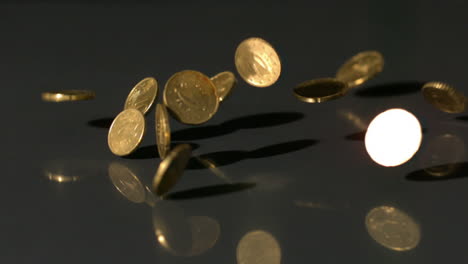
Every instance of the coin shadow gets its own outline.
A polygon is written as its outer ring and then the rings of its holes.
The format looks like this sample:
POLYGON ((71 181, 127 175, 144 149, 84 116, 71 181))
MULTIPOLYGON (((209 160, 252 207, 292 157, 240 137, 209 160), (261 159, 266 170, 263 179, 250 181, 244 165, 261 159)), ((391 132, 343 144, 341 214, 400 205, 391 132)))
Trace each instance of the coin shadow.
MULTIPOLYGON (((122 157, 128 159, 150 159, 159 158, 159 154, 158 151, 157 146, 158 145, 155 144, 146 146, 136 149, 134 152, 127 156, 122 157)), ((191 146, 192 150, 198 149, 201 145, 194 143, 185 143, 175 142, 173 143, 172 143, 170 148, 172 149, 176 146, 180 144, 188 144, 191 146)))
POLYGON ((180 200, 202 198, 224 195, 236 192, 239 192, 256 187, 256 183, 234 183, 232 184, 224 184, 207 186, 171 193, 164 197, 164 199, 171 200, 180 200))
POLYGON ((458 120, 468 122, 468 116, 459 116, 455 118, 458 120))
POLYGON ((362 88, 356 91, 353 95, 360 97, 384 97, 406 95, 411 94, 419 92, 424 84, 424 82, 416 81, 406 81, 402 82, 398 82, 378 85, 376 85, 362 88))
POLYGON ((112 123, 114 118, 106 117, 105 118, 101 118, 88 121, 87 124, 88 126, 98 128, 109 129, 112 123))
POLYGON ((411 172, 405 178, 410 181, 425 182, 438 181, 442 181, 455 179, 464 178, 468 177, 468 162, 460 162, 458 163, 452 163, 435 166, 411 172), (434 176, 428 173, 426 170, 437 169, 443 168, 444 167, 453 168, 453 172, 445 176, 434 176))

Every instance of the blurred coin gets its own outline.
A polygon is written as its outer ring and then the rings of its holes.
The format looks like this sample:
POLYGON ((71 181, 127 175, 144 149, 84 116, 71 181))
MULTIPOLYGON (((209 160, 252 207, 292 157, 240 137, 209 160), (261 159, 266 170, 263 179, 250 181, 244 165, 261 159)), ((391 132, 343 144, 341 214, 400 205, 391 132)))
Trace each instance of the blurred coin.
POLYGON ((124 165, 117 162, 112 162, 108 168, 108 173, 111 180, 116 189, 125 197, 132 202, 136 203, 140 203, 144 202, 146 198, 146 194, 144 186, 138 178, 129 168, 124 165))
POLYGON ((229 71, 225 71, 225 72, 218 73, 218 74, 212 77, 211 76, 211 80, 215 86, 217 90, 218 97, 220 102, 224 100, 227 96, 229 96, 232 91, 232 90, 236 85, 237 81, 234 74, 233 73, 229 71))
POLYGON ((170 129, 169 120, 166 108, 163 104, 157 104, 156 109, 156 138, 157 146, 160 158, 163 159, 165 158, 170 148, 171 138, 171 134, 170 129))
POLYGON ((140 111, 145 115, 151 107, 157 95, 158 91, 158 85, 156 80, 152 77, 147 77, 136 84, 129 94, 126 100, 125 104, 124 109, 128 109, 132 108, 140 111))
POLYGON ((281 264, 281 249, 280 245, 276 239, 271 233, 261 230, 254 230, 244 235, 237 245, 237 250, 236 254, 237 258, 237 264, 281 264))
POLYGON ((95 97, 95 92, 87 90, 65 90, 61 91, 55 91, 43 92, 42 94, 42 98, 44 101, 53 102, 77 101, 94 99, 95 97))
POLYGON ((209 120, 217 112, 219 101, 216 88, 211 80, 203 74, 199 72, 191 70, 186 70, 174 74, 166 83, 163 97, 165 105, 171 110, 171 112, 178 121, 188 124, 200 124, 209 120))
POLYGON ((108 144, 110 149, 114 154, 119 156, 123 156, 127 155, 131 153, 138 147, 142 140, 145 130, 145 120, 143 114, 138 110, 130 108, 121 112, 114 120, 109 130, 108 137, 108 144))
POLYGON ((339 69, 336 74, 336 78, 341 81, 347 83, 349 87, 354 87, 359 85, 372 78, 383 70, 384 64, 384 60, 383 56, 380 52, 376 51, 364 51, 357 54, 344 63, 339 69))
POLYGON ((294 90, 294 95, 300 100, 304 102, 311 103, 316 103, 325 102, 331 100, 336 99, 345 95, 347 91, 347 85, 343 82, 333 78, 321 78, 323 79, 318 79, 306 81, 298 85, 294 90))
POLYGON ((449 133, 444 133, 428 140, 424 151, 420 157, 421 165, 424 169, 425 172, 434 177, 445 177, 450 175, 457 171, 465 157, 465 148, 464 141, 459 137, 449 133))
POLYGON ((440 82, 430 82, 425 84, 422 88, 422 92, 424 97, 429 103, 433 105, 440 110, 444 112, 451 113, 460 113, 465 111, 466 105, 466 100, 465 96, 456 90, 451 86, 447 84, 440 82))
POLYGON ((273 85, 279 78, 281 71, 281 61, 275 49, 266 41, 260 38, 248 38, 240 43, 235 52, 235 64, 238 72, 243 79, 252 86, 261 87, 267 87, 273 85))

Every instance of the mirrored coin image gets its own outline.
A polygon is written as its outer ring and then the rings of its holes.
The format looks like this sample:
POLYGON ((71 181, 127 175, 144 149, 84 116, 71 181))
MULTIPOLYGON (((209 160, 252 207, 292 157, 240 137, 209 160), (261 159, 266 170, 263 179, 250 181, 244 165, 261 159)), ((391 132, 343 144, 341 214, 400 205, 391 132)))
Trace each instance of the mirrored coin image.
POLYGON ((133 152, 140 144, 144 134, 145 130, 145 120, 143 115, 141 111, 131 108, 121 112, 114 120, 109 130, 108 137, 108 145, 112 153, 118 156, 124 156, 129 154, 133 152))
POLYGON ((383 71, 384 64, 384 60, 383 56, 380 52, 376 51, 364 51, 357 54, 345 62, 338 70, 336 74, 336 78, 341 81, 347 83, 350 88, 357 86, 363 83, 377 75, 379 73, 383 71))
POLYGON ((146 192, 144 186, 136 175, 125 165, 118 162, 111 162, 108 168, 108 174, 110 179, 112 183, 119 192, 126 198, 130 201, 136 203, 141 203, 145 201, 146 197, 146 192))
POLYGON ((59 102, 76 101, 89 100, 94 99, 96 95, 95 92, 88 90, 63 90, 61 91, 55 91, 43 92, 41 95, 43 101, 52 102, 59 102))
POLYGON ((461 93, 451 86, 445 83, 439 82, 427 82, 422 88, 422 92, 425 100, 440 110, 447 113, 459 113, 464 112, 466 108, 467 100, 465 96, 461 93))
POLYGON ((345 95, 347 91, 347 84, 343 82, 333 78, 322 78, 318 79, 306 81, 300 84, 295 88, 293 92, 296 97, 300 100, 304 102, 311 103, 319 103, 328 101, 339 98, 345 95))
POLYGON ((130 92, 126 100, 125 104, 124 109, 128 109, 132 108, 141 111, 144 115, 149 111, 155 100, 157 96, 158 92, 158 84, 156 80, 152 77, 147 77, 142 80, 137 84, 133 88, 130 92))

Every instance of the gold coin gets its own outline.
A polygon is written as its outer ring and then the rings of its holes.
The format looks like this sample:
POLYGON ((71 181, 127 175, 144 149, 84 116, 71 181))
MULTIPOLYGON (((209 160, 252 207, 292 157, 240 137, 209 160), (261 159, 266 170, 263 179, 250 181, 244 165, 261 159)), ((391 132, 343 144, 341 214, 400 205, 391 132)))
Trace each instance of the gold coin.
POLYGON ((158 91, 158 85, 156 79, 151 77, 147 77, 136 84, 129 94, 126 100, 125 104, 124 109, 128 109, 132 108, 140 111, 145 115, 151 107, 157 95, 158 91))
POLYGON ((354 87, 359 85, 372 78, 383 70, 384 64, 384 60, 383 56, 380 52, 376 51, 365 51, 357 54, 344 63, 339 69, 336 74, 336 78, 341 81, 347 83, 349 87, 354 87))
POLYGON ((165 105, 171 110, 171 112, 178 121, 188 124, 200 124, 209 120, 216 112, 218 108, 219 102, 216 88, 211 80, 203 74, 197 71, 190 70, 186 70, 174 74, 166 83, 163 97, 165 105))
POLYGON ((225 72, 218 73, 218 74, 212 77, 211 76, 211 80, 215 86, 217 90, 218 97, 220 102, 224 100, 227 96, 229 96, 233 89, 236 85, 237 81, 234 74, 233 73, 229 71, 225 71, 225 72))
POLYGON ((138 110, 130 108, 121 112, 114 120, 109 130, 108 137, 108 144, 111 151, 116 155, 120 156, 124 156, 129 154, 133 152, 138 146, 141 142, 145 131, 145 120, 143 114, 138 110))
POLYGON ((159 154, 161 159, 165 158, 170 148, 171 136, 169 120, 166 108, 163 104, 157 104, 156 109, 156 140, 159 154))
POLYGON ((281 248, 278 242, 273 235, 268 232, 261 230, 255 230, 248 233, 242 237, 237 246, 237 250, 236 255, 238 264, 281 264, 281 248))
POLYGON ((132 202, 136 203, 140 203, 144 202, 146 198, 146 194, 144 186, 138 178, 129 168, 124 165, 117 162, 114 162, 109 165, 108 169, 108 173, 111 180, 113 184, 120 193, 125 197, 132 202))
POLYGON ((240 43, 235 52, 235 64, 238 72, 243 79, 252 86, 261 87, 267 87, 273 85, 279 78, 281 71, 281 61, 275 49, 266 41, 260 38, 248 38, 240 43))
POLYGON ((152 188, 154 192, 158 195, 163 195, 169 191, 178 181, 182 175, 185 168, 188 162, 191 157, 191 149, 190 145, 186 144, 182 144, 175 147, 160 164, 155 176, 153 180, 152 188))
POLYGON ((87 90, 64 90, 62 91, 51 91, 42 93, 42 98, 44 101, 53 102, 77 101, 94 99, 95 97, 95 92, 87 90))
POLYGON ((440 110, 449 113, 460 113, 465 111, 467 102, 465 96, 451 86, 447 84, 440 82, 430 82, 425 84, 422 88, 422 92, 425 99, 440 110))
POLYGON ((318 79, 306 81, 298 85, 294 90, 294 95, 300 100, 304 102, 311 103, 318 103, 336 99, 345 95, 348 87, 346 83, 333 78, 321 78, 323 79, 318 79))
POLYGON ((420 227, 410 216, 396 208, 389 206, 381 206, 372 209, 366 216, 366 227, 369 234, 376 242, 383 246, 396 251, 405 251, 413 249, 419 244, 421 235, 420 227))

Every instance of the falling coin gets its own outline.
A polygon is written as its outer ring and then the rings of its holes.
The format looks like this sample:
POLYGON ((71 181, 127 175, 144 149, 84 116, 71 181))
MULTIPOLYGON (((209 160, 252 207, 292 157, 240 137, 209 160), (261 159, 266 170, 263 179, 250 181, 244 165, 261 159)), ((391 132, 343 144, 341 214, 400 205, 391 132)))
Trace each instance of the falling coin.
POLYGON ((191 70, 186 70, 174 74, 166 83, 163 97, 165 105, 171 110, 171 114, 180 122, 194 125, 203 123, 209 120, 216 112, 219 105, 219 101, 216 88, 211 80, 203 74, 199 72, 191 70))
POLYGON ((44 101, 53 102, 80 101, 85 100, 95 99, 95 92, 87 90, 65 90, 61 91, 51 91, 42 93, 42 98, 44 101))
POLYGON ((273 85, 279 78, 281 71, 281 61, 275 49, 266 41, 260 38, 248 38, 240 43, 235 53, 235 64, 238 72, 243 79, 252 86, 261 87, 267 87, 273 85))
POLYGON ((215 86, 217 90, 218 97, 220 102, 224 100, 226 97, 230 95, 233 89, 236 85, 237 81, 234 74, 233 73, 229 71, 225 71, 225 72, 218 73, 218 74, 212 77, 211 76, 211 80, 215 86))
POLYGON ((129 94, 126 100, 125 104, 124 109, 128 109, 132 108, 140 111, 145 115, 151 107, 157 96, 158 90, 158 85, 156 79, 151 77, 147 77, 136 84, 129 94))
POLYGON ((347 83, 350 88, 357 86, 372 78, 383 70, 384 64, 384 60, 383 56, 380 52, 376 51, 365 51, 357 54, 345 62, 339 69, 336 74, 336 78, 341 81, 347 83))
POLYGON ((451 113, 460 113, 465 111, 467 102, 466 97, 450 85, 440 82, 430 82, 425 84, 422 88, 422 92, 424 97, 429 103, 433 105, 440 110, 444 112, 451 113))
POLYGON ((120 156, 124 156, 129 154, 133 152, 140 144, 144 134, 145 130, 145 120, 143 114, 138 110, 130 108, 121 112, 114 120, 109 130, 108 137, 108 144, 111 151, 116 155, 120 156))
POLYGON ((188 162, 191 157, 191 149, 190 145, 186 144, 182 144, 175 147, 160 164, 155 176, 153 180, 152 188, 155 193, 160 196, 166 193, 177 183, 181 176, 188 162))
POLYGON ((298 85, 294 90, 294 95, 300 100, 304 102, 311 103, 318 103, 325 102, 331 100, 336 99, 345 95, 347 91, 347 84, 343 82, 333 78, 321 78, 323 79, 318 79, 306 81, 298 85))
POLYGON ((146 195, 145 189, 143 185, 136 175, 126 166, 117 162, 114 162, 109 165, 108 169, 108 173, 111 180, 113 184, 120 193, 125 197, 132 202, 137 203, 141 203, 145 201, 146 195))
POLYGON ((157 146, 160 158, 163 159, 165 158, 170 148, 171 139, 171 135, 168 114, 165 106, 161 104, 157 104, 156 109, 156 138, 157 146))

